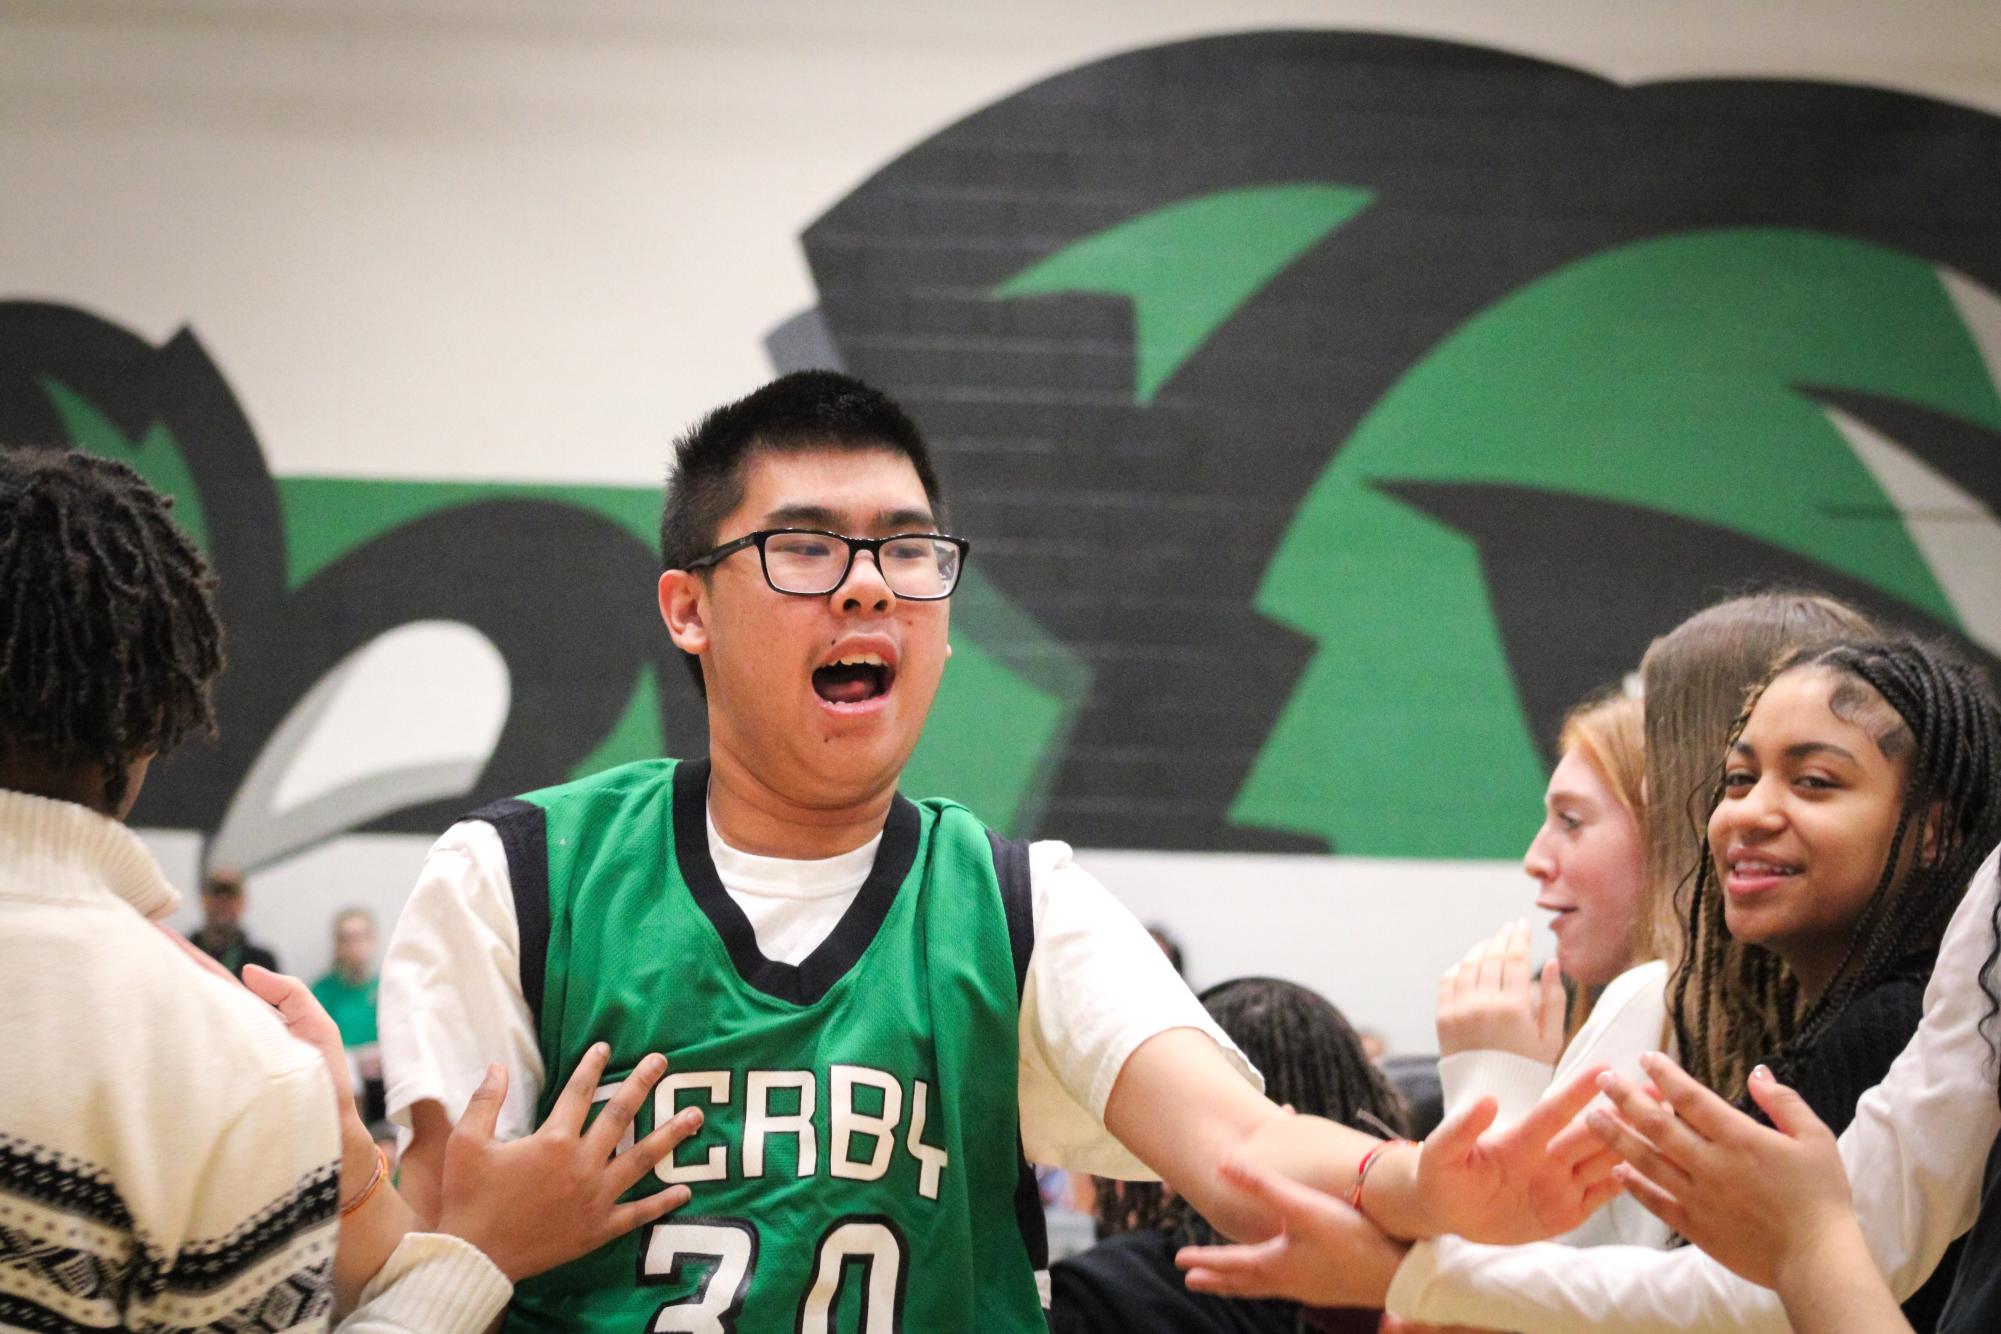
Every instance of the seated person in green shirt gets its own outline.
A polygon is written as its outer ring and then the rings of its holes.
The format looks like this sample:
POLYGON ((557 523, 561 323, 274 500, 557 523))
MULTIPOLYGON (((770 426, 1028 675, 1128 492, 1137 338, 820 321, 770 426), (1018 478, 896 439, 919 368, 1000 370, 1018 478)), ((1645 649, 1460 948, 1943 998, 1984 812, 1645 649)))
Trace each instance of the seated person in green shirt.
POLYGON ((334 920, 334 950, 331 970, 312 984, 312 993, 335 1021, 355 1075, 355 1087, 364 1120, 372 1124, 384 1118, 384 1089, 377 1031, 377 1002, 378 980, 375 960, 378 938, 374 917, 368 910, 356 907, 341 911, 334 920))

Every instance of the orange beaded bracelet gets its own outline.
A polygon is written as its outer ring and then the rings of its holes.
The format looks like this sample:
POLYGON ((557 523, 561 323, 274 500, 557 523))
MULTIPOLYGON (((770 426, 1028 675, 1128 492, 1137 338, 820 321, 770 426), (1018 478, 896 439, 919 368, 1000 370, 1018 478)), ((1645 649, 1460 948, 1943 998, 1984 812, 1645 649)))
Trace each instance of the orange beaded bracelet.
POLYGON ((363 1207, 388 1177, 386 1157, 379 1144, 375 1148, 377 1162, 374 1172, 362 1191, 353 1198, 339 1207, 338 1218, 345 1218, 363 1207))

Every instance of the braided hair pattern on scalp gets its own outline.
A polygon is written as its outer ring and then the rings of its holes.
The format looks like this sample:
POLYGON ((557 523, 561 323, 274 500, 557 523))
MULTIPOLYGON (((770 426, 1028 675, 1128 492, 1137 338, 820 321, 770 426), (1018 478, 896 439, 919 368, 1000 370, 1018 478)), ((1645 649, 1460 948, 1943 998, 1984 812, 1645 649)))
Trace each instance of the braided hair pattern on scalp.
MULTIPOLYGON (((1797 983, 1775 953, 1761 949, 1738 950, 1735 968, 1721 968, 1727 932, 1711 847, 1704 840, 1686 913, 1687 949, 1670 985, 1671 1001, 1683 1063, 1697 1079, 1728 1098, 1741 1097, 1750 1068, 1759 1060, 1771 1061, 1782 1080, 1791 1061, 1812 1045, 1852 1000, 1923 958, 1926 970, 1974 872, 2001 838, 2001 708, 1981 675, 1944 647, 1915 640, 1847 641, 1789 656, 1751 692, 1729 738, 1735 744, 1763 692, 1778 675, 1813 668, 1841 677, 1829 701, 1835 714, 1870 731, 1884 755, 1908 757, 1909 772, 1881 878, 1850 934, 1848 949, 1825 993, 1802 1011, 1797 983)), ((1991 1008, 2001 1002, 1983 973, 1991 1008)), ((1720 781, 1711 798, 1711 809, 1721 797, 1720 781)))
POLYGON ((171 503, 124 464, 72 450, 0 447, 0 688, 0 763, 28 759, 60 770, 84 765, 102 766, 107 807, 116 811, 127 793, 129 764, 141 755, 166 753, 191 735, 215 732, 209 687, 224 664, 221 628, 214 605, 215 580, 202 554, 170 516, 171 503))
MULTIPOLYGON (((1365 1053, 1359 1036, 1339 1009, 1311 989, 1271 977, 1245 977, 1218 983, 1199 996, 1213 1018, 1266 1078, 1266 1096, 1303 1114, 1323 1116, 1371 1134, 1408 1134, 1408 1111, 1400 1094, 1365 1053)), ((1168 1194, 1159 1182, 1124 1182, 1101 1179, 1097 1186, 1099 1233, 1104 1236, 1144 1229, 1159 1229, 1175 1234, 1179 1245, 1214 1244, 1222 1239, 1182 1196, 1168 1194)))

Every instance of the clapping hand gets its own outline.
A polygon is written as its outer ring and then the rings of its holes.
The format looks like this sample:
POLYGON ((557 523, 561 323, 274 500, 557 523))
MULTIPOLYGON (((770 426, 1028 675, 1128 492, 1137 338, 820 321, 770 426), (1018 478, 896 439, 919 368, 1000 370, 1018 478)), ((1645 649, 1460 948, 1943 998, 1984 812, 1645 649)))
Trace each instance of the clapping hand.
POLYGON ((1586 1120, 1603 1141, 1627 1160, 1615 1171, 1637 1200, 1683 1236, 1747 1280, 1771 1287, 1785 1263, 1812 1250, 1831 1227, 1854 1226, 1848 1184, 1834 1136, 1798 1095, 1760 1066, 1747 1083, 1752 1097, 1777 1127, 1768 1129, 1719 1098, 1663 1056, 1650 1055, 1641 1064, 1658 1089, 1658 1098, 1608 1073, 1603 1086, 1620 1115, 1595 1110, 1586 1120))
POLYGON ((1548 961, 1538 975, 1530 967, 1530 929, 1523 920, 1473 947, 1462 960, 1442 976, 1438 991, 1436 1024, 1441 1055, 1476 1050, 1501 1050, 1553 1066, 1563 1050, 1567 1002, 1556 960, 1548 961))

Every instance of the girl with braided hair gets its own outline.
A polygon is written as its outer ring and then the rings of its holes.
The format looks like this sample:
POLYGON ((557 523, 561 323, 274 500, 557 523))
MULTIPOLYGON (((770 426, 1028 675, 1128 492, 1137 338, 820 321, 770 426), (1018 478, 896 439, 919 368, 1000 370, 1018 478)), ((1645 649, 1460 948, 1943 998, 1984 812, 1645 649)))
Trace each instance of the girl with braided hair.
POLYGON ((1731 739, 1685 915, 1686 950, 1670 986, 1682 1058, 1691 1076, 1729 1098, 1743 1095, 1750 1068, 1761 1058, 1795 1080, 1823 1117, 1845 1125, 1853 1096, 1878 1078, 1910 1035, 1944 929, 1978 864, 2001 836, 1994 700, 1977 674, 1943 649, 1905 640, 1849 642, 1791 656, 1752 695, 1731 739), (1748 949, 1734 973, 1719 970, 1724 934, 1748 949), (1828 1043, 1834 1034, 1871 1045, 1867 1052, 1828 1043))
MULTIPOLYGON (((1276 1291, 1328 1303, 1382 1302, 1398 1316, 1550 1334, 1575 1330, 1789 1329, 1787 1309, 1767 1284, 1780 1283, 1788 1305, 1841 1323, 1798 1319, 1801 1330, 1878 1329, 1845 1321, 1867 1308, 1855 1289, 1866 1278, 1884 1302, 1914 1294, 1912 1323, 1929 1329, 1952 1281, 1951 1242, 1975 1220, 1982 1168, 2001 1128, 1994 1035, 2001 1027, 1994 970, 2001 959, 2001 882, 1992 850, 2001 837, 2001 711, 1981 677, 1942 649, 1908 641, 1856 640, 1796 653, 1756 691, 1732 738, 1685 911, 1678 970, 1682 1054, 1720 1084, 1762 1062, 1786 1072, 1806 1097, 1784 1094, 1768 1075, 1749 1080, 1750 1098, 1796 1136, 1765 1129, 1658 1055, 1644 1062, 1674 1110, 1669 1114, 1614 1075, 1606 1079, 1631 1127, 1594 1115, 1592 1124, 1642 1171, 1628 1185, 1693 1245, 1660 1252, 1631 1247, 1481 1246, 1450 1238, 1414 1245, 1387 1291, 1343 1279, 1342 1253, 1313 1238, 1334 1238, 1340 1203, 1270 1187, 1305 1263, 1250 1247, 1190 1254, 1206 1290, 1244 1294, 1276 1291), (1723 962, 1773 956, 1764 973, 1723 962), (1845 1128, 1837 1144, 1809 1109, 1845 1128), (1853 1182, 1854 1214, 1844 1214, 1845 1182, 1853 1182)), ((1941 1330, 2001 1328, 2001 1160, 1989 1165, 1988 1202, 1941 1330)))
MULTIPOLYGON (((1597 1117, 1594 1127, 1633 1163, 1624 1173, 1636 1198, 1740 1275, 1777 1290, 1795 1327, 1803 1331, 1992 1330, 2001 1320, 2001 1153, 1989 1150, 1978 1218, 1957 1267, 1953 1256, 1900 1313, 1852 1204, 1841 1151, 1813 1094, 1824 1078, 1811 1056, 1870 990, 1870 978, 1896 975, 1900 958, 1920 956, 1940 933, 1957 885, 1979 873, 1991 883, 2001 822, 2001 710, 1973 672, 1920 645, 1840 646, 1792 668, 1790 676, 1817 671, 1831 679, 1827 707, 1877 738, 1882 753, 1906 759, 1908 775, 1881 877, 1858 926, 1839 955, 1827 948, 1797 976, 1808 1003, 1776 1072, 1761 1064, 1748 1076, 1749 1095, 1772 1130, 1724 1106, 1671 1063, 1659 1061, 1649 1070, 1677 1115, 1672 1116, 1627 1085, 1612 1090, 1626 1121, 1597 1117), (1913 1307, 1955 1276, 1957 1280, 1939 1317, 1913 1307)), ((1993 1038, 2001 1001, 1994 968, 2001 959, 2001 908, 1985 895, 1953 918, 1951 930, 1962 939, 1984 927, 1986 954, 1969 978, 1963 961, 1943 962, 1933 993, 1959 992, 1960 1045, 1982 1056, 1989 1103, 2001 1103, 1993 1038), (1966 1042, 1964 1011, 1976 984, 1982 1001, 1977 1042, 1966 1042)), ((1935 1096, 1916 1105, 1945 1132, 1952 1105, 1935 1096)), ((1922 1032, 1901 1065, 1916 1069, 1925 1051, 1922 1032)), ((1778 916, 1753 893, 1749 911, 1778 916)), ((1993 1106, 1978 1121, 1993 1140, 1993 1106)))

